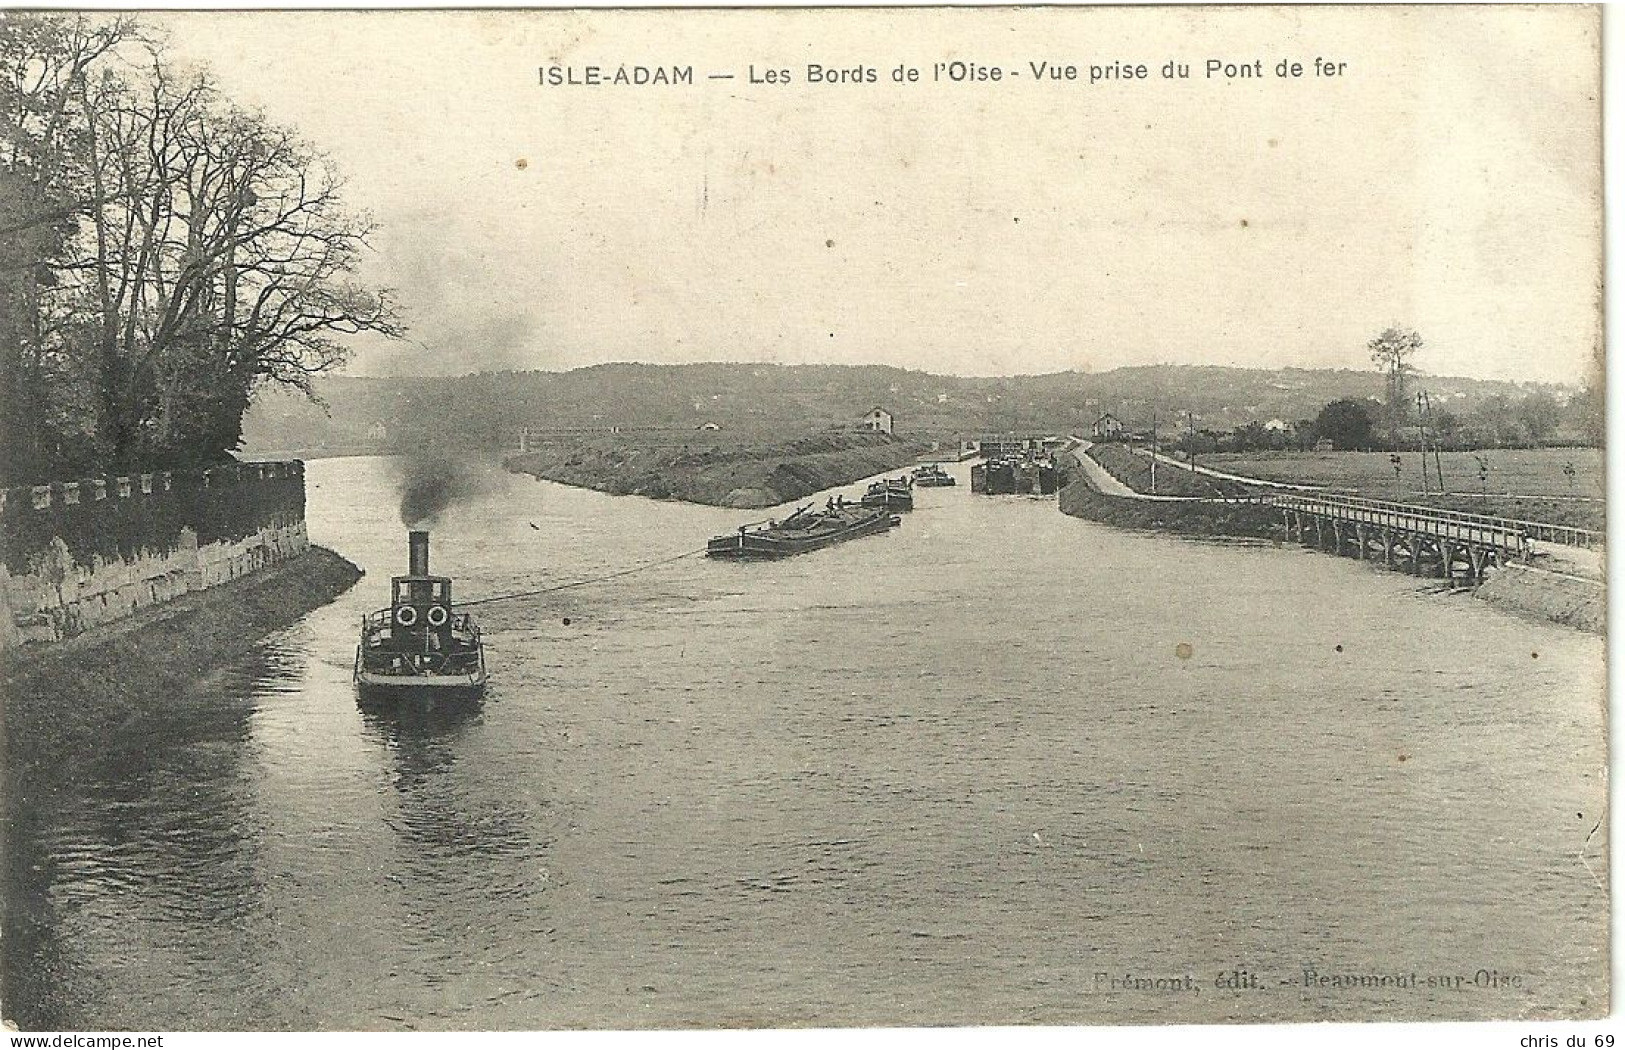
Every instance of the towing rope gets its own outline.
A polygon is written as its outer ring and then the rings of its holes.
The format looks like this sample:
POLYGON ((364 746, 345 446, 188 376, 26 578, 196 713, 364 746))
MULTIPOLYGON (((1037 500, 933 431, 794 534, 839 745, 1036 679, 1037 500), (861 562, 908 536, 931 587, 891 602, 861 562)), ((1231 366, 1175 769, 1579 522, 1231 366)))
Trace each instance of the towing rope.
POLYGON ((461 608, 501 601, 546 594, 605 581, 660 566, 705 553, 705 548, 698 548, 672 557, 593 577, 533 590, 494 595, 468 601, 460 601, 456 604, 461 608))

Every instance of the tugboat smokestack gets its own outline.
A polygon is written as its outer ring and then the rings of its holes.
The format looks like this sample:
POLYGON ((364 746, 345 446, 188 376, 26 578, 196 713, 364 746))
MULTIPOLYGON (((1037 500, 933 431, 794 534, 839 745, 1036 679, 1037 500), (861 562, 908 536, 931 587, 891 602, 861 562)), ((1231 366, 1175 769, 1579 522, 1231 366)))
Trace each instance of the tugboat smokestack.
POLYGON ((409 574, 415 576, 427 576, 429 572, 429 531, 414 530, 409 532, 409 574))

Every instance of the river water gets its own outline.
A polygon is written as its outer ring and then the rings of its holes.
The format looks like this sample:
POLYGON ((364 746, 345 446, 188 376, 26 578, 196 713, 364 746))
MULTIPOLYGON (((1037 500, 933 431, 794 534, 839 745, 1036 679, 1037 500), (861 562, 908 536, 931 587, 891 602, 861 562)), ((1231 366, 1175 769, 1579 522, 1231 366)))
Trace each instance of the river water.
MULTIPOLYGON (((310 534, 368 569, 355 590, 264 641, 249 657, 153 704, 21 825, 6 891, 25 895, 37 922, 7 1014, 32 1027, 148 1029, 383 1029, 1148 1022, 1544 1016, 1606 1009, 1606 893, 1601 639, 1507 615, 1364 564, 1271 545, 1206 544, 1121 531, 1059 515, 1052 499, 972 496, 967 487, 918 491, 918 509, 894 532, 782 562, 740 565, 685 558, 590 585, 483 607, 492 680, 484 702, 458 710, 359 707, 350 680, 357 622, 407 560, 388 461, 344 458, 308 465, 310 534), (1397 976, 1404 987, 1337 987, 1319 980, 1339 974, 1397 976)), ((688 553, 750 513, 612 496, 492 472, 489 491, 449 512, 434 531, 432 561, 465 599, 580 580, 688 553)))

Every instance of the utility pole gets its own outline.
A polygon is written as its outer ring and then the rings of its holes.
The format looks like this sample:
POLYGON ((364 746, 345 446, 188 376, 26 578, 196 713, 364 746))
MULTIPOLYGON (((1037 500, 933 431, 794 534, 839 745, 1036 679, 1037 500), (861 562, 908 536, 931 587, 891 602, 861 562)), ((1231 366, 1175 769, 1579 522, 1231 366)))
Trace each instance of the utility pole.
POLYGON ((1196 471, 1197 444, 1195 436, 1194 417, 1191 411, 1187 409, 1187 440, 1189 444, 1189 451, 1188 455, 1190 471, 1193 475, 1196 471))
MULTIPOLYGON (((1433 443, 1434 461, 1438 484, 1438 489, 1441 495, 1446 492, 1446 487, 1442 472, 1442 466, 1440 454, 1440 439, 1435 427, 1433 433, 1433 443)), ((1432 424, 1431 397, 1428 392, 1423 391, 1424 404, 1426 409, 1427 420, 1432 424)))
POLYGON ((1151 456, 1150 487, 1152 495, 1156 493, 1156 475, 1158 448, 1157 437, 1157 415, 1155 409, 1153 409, 1151 425, 1151 456))
POLYGON ((1418 411, 1419 432, 1421 436, 1421 442, 1420 457, 1422 470, 1423 490, 1424 497, 1429 496, 1429 477, 1427 469, 1427 454, 1426 429, 1423 416, 1424 394, 1419 391, 1416 398, 1418 411))

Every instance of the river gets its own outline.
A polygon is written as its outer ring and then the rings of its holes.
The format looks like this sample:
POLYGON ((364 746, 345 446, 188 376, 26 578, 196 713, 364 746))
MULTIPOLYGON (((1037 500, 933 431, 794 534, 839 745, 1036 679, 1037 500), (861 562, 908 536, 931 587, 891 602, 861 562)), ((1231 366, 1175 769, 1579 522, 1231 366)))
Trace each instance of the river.
MULTIPOLYGON (((918 508, 893 532, 777 563, 729 564, 686 557, 598 583, 482 607, 492 679, 483 703, 454 710, 358 707, 350 678, 358 616, 385 603, 388 576, 406 569, 389 462, 341 458, 308 464, 310 535, 368 570, 358 587, 139 717, 31 814, 7 892, 24 894, 37 927, 22 1000, 5 1006, 24 1026, 88 1029, 465 1029, 1418 1019, 1569 1015, 1606 1009, 1606 851, 1602 639, 1518 618, 1365 564, 1267 544, 1212 544, 1116 530, 1059 515, 1052 499, 972 496, 967 487, 917 491, 918 508), (1342 987, 1341 975, 1390 976, 1377 987, 1342 987)), ((537 589, 675 558, 751 513, 601 494, 492 471, 487 491, 449 511, 433 532, 433 570, 454 576, 459 599, 537 589)))

